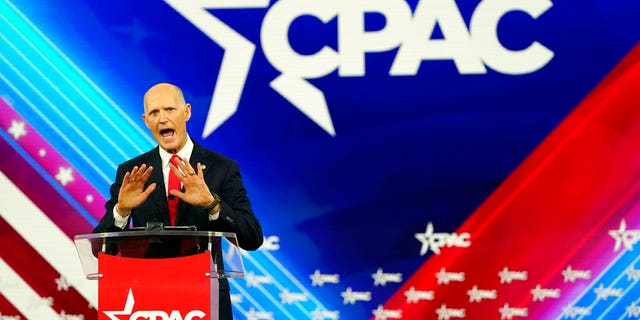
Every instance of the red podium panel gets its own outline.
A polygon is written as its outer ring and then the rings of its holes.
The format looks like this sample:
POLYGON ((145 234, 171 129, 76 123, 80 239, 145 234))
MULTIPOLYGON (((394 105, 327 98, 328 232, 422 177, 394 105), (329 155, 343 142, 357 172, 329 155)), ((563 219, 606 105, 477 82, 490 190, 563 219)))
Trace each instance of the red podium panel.
POLYGON ((151 231, 128 231, 108 233, 77 235, 74 240, 85 275, 89 279, 98 280, 98 320, 199 320, 203 319, 218 320, 219 300, 219 278, 235 278, 244 276, 244 269, 240 252, 235 234, 219 232, 182 230, 155 230, 151 231))
POLYGON ((215 313, 217 320, 217 279, 211 279, 207 275, 212 266, 211 253, 201 253, 196 255, 173 258, 151 259, 129 258, 109 255, 100 253, 98 257, 99 263, 99 273, 103 275, 99 284, 99 320, 128 319, 170 319, 174 320, 201 319, 212 319, 211 315, 215 313))

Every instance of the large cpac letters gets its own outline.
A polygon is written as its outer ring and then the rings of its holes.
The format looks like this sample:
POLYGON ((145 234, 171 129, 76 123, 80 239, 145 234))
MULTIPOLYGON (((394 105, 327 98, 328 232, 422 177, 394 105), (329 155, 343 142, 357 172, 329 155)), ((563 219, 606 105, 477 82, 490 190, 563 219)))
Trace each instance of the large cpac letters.
MULTIPOLYGON (((399 48, 389 72, 391 76, 415 76, 424 60, 452 60, 460 74, 485 74, 487 67, 504 74, 519 75, 535 72, 549 63, 555 54, 536 40, 523 50, 511 50, 504 47, 498 36, 498 24, 503 16, 511 12, 524 12, 535 20, 554 5, 550 0, 483 0, 476 6, 467 28, 455 0, 420 0, 414 12, 404 0, 278 0, 269 8, 262 22, 260 36, 262 50, 270 64, 281 73, 269 85, 330 135, 336 135, 324 93, 306 80, 325 76, 336 70, 341 77, 366 77, 365 53, 390 51, 399 48), (295 51, 289 41, 289 32, 293 22, 301 16, 311 16, 325 24, 334 19, 338 18, 338 51, 326 45, 315 53, 303 55, 295 51), (376 13, 384 16, 386 23, 381 30, 365 31, 365 13, 376 13), (443 33, 443 39, 431 39, 437 25, 443 33)), ((206 137, 236 112, 255 50, 255 45, 210 13, 207 9, 230 8, 268 8, 270 1, 264 0, 164 0, 225 50, 222 63, 202 137, 206 137)))

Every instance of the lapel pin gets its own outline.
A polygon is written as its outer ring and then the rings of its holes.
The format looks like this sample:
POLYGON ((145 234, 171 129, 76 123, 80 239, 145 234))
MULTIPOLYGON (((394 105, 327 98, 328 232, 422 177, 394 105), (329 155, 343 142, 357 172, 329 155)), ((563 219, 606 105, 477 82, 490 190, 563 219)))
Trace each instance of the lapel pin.
POLYGON ((201 167, 202 170, 206 169, 206 165, 202 164, 201 167))

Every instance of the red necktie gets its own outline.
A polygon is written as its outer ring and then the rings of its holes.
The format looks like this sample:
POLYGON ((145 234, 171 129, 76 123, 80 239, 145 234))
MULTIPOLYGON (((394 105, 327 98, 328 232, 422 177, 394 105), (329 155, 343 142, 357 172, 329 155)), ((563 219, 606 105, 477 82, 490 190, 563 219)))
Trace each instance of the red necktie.
MULTIPOLYGON (((172 225, 174 225, 177 213, 179 198, 178 198, 169 194, 171 190, 176 190, 181 191, 181 183, 179 179, 175 173, 171 169, 169 170, 168 187, 168 204, 170 220, 172 225)), ((170 160, 174 166, 178 167, 178 161, 181 160, 179 156, 173 155, 170 160)))

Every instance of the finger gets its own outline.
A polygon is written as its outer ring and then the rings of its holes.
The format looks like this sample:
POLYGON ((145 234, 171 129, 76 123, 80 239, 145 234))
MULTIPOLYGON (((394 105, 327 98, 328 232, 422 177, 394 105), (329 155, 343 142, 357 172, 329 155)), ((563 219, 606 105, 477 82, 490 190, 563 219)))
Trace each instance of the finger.
POLYGON ((203 175, 203 171, 202 166, 200 162, 198 162, 197 165, 197 174, 198 176, 202 176, 203 175))
POLYGON ((130 177, 130 172, 126 172, 124 176, 122 184, 125 185, 129 183, 130 177))
POLYGON ((150 166, 146 168, 146 169, 143 173, 141 177, 143 182, 146 182, 150 176, 153 170, 153 166, 150 166))
POLYGON ((156 189, 156 183, 152 183, 144 190, 143 195, 145 199, 156 189))
POLYGON ((183 182, 184 176, 185 175, 181 172, 179 170, 176 166, 171 163, 169 163, 170 170, 176 175, 181 182, 183 182))
POLYGON ((178 198, 184 201, 186 193, 183 192, 179 190, 174 189, 169 191, 169 194, 178 198))
POLYGON ((180 159, 180 161, 178 163, 180 169, 185 175, 192 171, 190 169, 190 164, 182 159, 180 159))
MULTIPOLYGON (((135 166, 134 167, 131 172, 130 177, 130 181, 131 183, 135 183, 139 181, 139 176, 141 171, 141 167, 135 166)), ((144 167, 144 164, 141 166, 144 167)))
POLYGON ((187 161, 182 160, 179 164, 180 164, 180 168, 186 179, 187 176, 193 176, 197 174, 189 162, 187 161))

